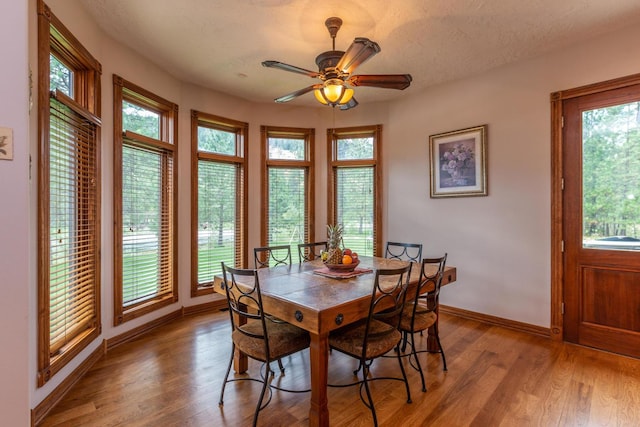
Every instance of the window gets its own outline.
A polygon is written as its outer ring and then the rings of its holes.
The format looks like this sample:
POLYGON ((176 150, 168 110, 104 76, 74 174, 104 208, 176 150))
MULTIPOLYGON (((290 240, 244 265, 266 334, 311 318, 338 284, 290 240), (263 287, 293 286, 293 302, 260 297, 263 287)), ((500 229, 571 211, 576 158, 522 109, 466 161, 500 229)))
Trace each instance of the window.
POLYGON ((74 71, 57 58, 55 54, 50 53, 50 90, 55 91, 56 90, 63 93, 72 99, 74 95, 73 81, 74 79, 74 71))
POLYGON ((100 211, 99 155, 100 147, 100 64, 91 56, 42 1, 38 1, 39 126, 38 131, 39 143, 38 277, 38 385, 42 386, 85 347, 100 335, 100 211))
POLYGON ((381 193, 381 179, 380 154, 381 125, 366 127, 331 129, 327 130, 329 169, 329 187, 328 222, 336 224, 341 223, 344 227, 343 244, 362 255, 380 256, 381 252, 381 193))
POLYGON ((247 196, 246 159, 248 124, 203 113, 192 110, 191 127, 192 149, 192 236, 192 278, 191 295, 196 296, 213 292, 213 277, 222 273, 221 262, 238 267, 247 267, 247 196))
POLYGON ((313 240, 314 202, 314 170, 313 165, 314 129, 281 128, 261 126, 263 167, 262 214, 263 223, 261 241, 263 245, 295 245, 313 240))
POLYGON ((117 325, 177 301, 177 192, 176 154, 178 105, 161 98, 119 77, 114 74, 114 247, 114 304, 115 312, 113 324, 117 325))

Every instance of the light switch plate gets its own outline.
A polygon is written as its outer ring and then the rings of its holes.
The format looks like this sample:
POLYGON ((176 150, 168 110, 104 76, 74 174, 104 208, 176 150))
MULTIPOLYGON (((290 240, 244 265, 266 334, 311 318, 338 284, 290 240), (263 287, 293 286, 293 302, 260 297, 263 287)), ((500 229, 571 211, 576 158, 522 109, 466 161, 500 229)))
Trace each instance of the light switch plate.
POLYGON ((0 127, 0 160, 13 160, 13 129, 5 127, 0 127))

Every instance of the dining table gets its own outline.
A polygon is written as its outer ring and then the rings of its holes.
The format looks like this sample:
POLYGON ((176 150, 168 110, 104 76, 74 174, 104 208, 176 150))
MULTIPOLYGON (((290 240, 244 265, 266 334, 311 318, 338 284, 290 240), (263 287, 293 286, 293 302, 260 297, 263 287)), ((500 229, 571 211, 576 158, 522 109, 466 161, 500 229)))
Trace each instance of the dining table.
MULTIPOLYGON (((368 314, 373 287, 376 269, 399 268, 407 265, 406 261, 378 257, 360 256, 360 262, 353 274, 337 274, 337 278, 321 274, 328 272, 320 259, 302 263, 258 269, 264 312, 297 326, 309 332, 311 340, 309 349, 311 394, 310 399, 309 426, 329 426, 329 415, 327 391, 329 352, 329 335, 331 331, 365 318, 368 314)), ((407 295, 408 299, 415 295, 420 274, 421 264, 413 263, 411 270, 407 295)), ((244 373, 248 368, 247 356, 237 351, 234 357, 234 370, 238 373, 244 373)), ((446 265, 442 282, 443 286, 456 281, 456 267, 446 265)), ((214 278, 214 292, 226 295, 220 275, 214 278)), ((437 343, 432 333, 428 336, 427 347, 428 351, 438 351, 437 343)), ((436 265, 431 273, 435 273, 436 265)))

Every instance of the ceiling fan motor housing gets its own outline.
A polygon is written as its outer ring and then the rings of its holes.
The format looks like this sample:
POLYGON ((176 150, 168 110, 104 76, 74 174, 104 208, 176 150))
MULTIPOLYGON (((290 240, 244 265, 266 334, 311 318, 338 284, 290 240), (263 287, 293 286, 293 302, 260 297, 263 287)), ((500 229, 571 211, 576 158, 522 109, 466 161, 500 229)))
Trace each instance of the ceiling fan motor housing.
POLYGON ((326 79, 340 77, 338 70, 334 69, 344 54, 344 52, 342 51, 333 50, 324 52, 317 56, 315 61, 319 69, 319 73, 325 74, 326 79))

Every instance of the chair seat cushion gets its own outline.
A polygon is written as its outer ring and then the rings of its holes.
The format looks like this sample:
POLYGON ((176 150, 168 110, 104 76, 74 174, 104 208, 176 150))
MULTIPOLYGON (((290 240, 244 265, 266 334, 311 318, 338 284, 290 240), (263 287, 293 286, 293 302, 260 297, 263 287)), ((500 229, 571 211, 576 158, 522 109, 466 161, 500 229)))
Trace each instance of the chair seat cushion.
MULTIPOLYGON (((406 304, 401 315, 399 326, 399 330, 405 332, 413 332, 422 331, 434 325, 437 320, 437 314, 420 303, 416 309, 414 326, 412 331, 411 324, 411 319, 413 315, 414 302, 409 304, 406 304)), ((398 325, 398 318, 397 316, 383 320, 385 322, 393 326, 398 325)))
MULTIPOLYGON (((362 357, 365 331, 366 327, 366 319, 331 332, 329 339, 329 346, 357 358, 362 357)), ((386 323, 373 319, 372 318, 365 358, 370 359, 378 357, 393 349, 399 342, 401 338, 400 332, 392 326, 386 323)))
POLYGON ((416 309, 414 325, 412 331, 411 324, 411 320, 413 313, 414 304, 412 303, 405 305, 402 313, 399 327, 401 331, 414 332, 424 330, 434 325, 437 320, 437 313, 420 304, 419 303, 416 309))
MULTIPOLYGON (((309 347, 310 343, 310 338, 308 332, 286 322, 273 322, 266 319, 266 324, 269 337, 269 342, 270 356, 268 360, 274 360, 299 351, 309 347)), ((265 343, 263 339, 246 335, 238 330, 232 331, 232 339, 238 349, 249 356, 260 361, 267 361, 265 354, 265 343)), ((251 320, 238 328, 248 333, 254 335, 262 335, 263 331, 261 322, 258 320, 251 320)))

